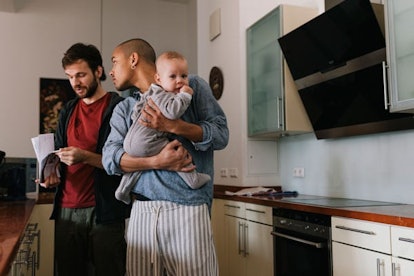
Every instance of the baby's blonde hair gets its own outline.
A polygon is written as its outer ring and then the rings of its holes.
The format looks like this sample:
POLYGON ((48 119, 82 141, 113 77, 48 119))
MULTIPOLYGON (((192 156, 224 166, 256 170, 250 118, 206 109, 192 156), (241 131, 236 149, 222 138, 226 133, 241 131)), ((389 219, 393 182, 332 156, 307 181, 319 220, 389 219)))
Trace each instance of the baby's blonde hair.
POLYGON ((156 61, 156 65, 158 65, 159 61, 166 60, 177 59, 186 61, 186 58, 181 54, 175 51, 166 51, 159 55, 156 61))

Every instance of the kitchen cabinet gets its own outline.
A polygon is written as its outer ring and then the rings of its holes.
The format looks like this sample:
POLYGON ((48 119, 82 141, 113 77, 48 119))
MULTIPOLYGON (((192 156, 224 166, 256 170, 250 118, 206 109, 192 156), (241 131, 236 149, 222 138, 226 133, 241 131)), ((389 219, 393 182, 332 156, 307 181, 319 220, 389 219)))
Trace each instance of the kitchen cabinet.
POLYGON ((52 211, 52 204, 36 204, 34 208, 28 223, 18 251, 9 274, 10 276, 41 275, 53 275, 54 251, 54 221, 48 219, 52 211))
POLYGON ((397 258, 393 257, 392 260, 392 269, 394 274, 390 274, 393 276, 411 276, 414 270, 414 262, 411 260, 406 260, 401 258, 397 258))
POLYGON ((414 229, 412 228, 395 226, 391 226, 391 233, 392 259, 392 266, 393 276, 406 276, 411 275, 414 271, 414 229))
POLYGON ((247 50, 247 86, 248 108, 248 135, 252 137, 276 137, 286 134, 294 134, 311 132, 312 128, 293 80, 287 65, 284 59, 279 45, 277 39, 288 32, 305 23, 317 14, 316 10, 307 8, 284 5, 280 5, 246 30, 247 50))
POLYGON ((414 33, 411 31, 414 23, 414 1, 396 1, 386 0, 385 5, 387 56, 387 60, 389 69, 388 74, 388 79, 389 83, 388 88, 390 96, 390 112, 414 112, 414 79, 411 72, 414 70, 414 49, 412 46, 414 43, 414 33))
POLYGON ((213 201, 211 213, 211 220, 213 236, 216 250, 217 258, 219 266, 219 275, 228 275, 226 270, 227 266, 225 265, 226 261, 225 239, 224 210, 224 205, 226 201, 221 199, 214 199, 213 201))
POLYGON ((357 275, 405 276, 412 275, 414 268, 414 228, 390 225, 346 218, 332 217, 332 244, 333 266, 334 276, 349 275, 357 275))
POLYGON ((336 276, 346 275, 359 276, 375 276, 379 275, 384 276, 388 275, 391 276, 391 257, 385 254, 336 242, 333 242, 332 250, 335 252, 333 256, 333 275, 336 276))
POLYGON ((239 275, 273 276, 273 239, 271 235, 272 229, 272 208, 270 207, 235 201, 224 201, 224 218, 225 254, 226 263, 224 262, 226 275, 239 275))
POLYGON ((31 222, 27 224, 22 237, 20 241, 20 245, 16 254, 14 261, 13 261, 11 270, 9 274, 11 276, 23 276, 36 275, 39 265, 40 231, 38 228, 38 224, 31 222))
POLYGON ((351 275, 356 276, 375 276, 379 275, 384 276, 391 275, 392 270, 390 230, 390 226, 385 224, 371 222, 346 218, 332 217, 332 246, 333 276, 347 276, 351 275))

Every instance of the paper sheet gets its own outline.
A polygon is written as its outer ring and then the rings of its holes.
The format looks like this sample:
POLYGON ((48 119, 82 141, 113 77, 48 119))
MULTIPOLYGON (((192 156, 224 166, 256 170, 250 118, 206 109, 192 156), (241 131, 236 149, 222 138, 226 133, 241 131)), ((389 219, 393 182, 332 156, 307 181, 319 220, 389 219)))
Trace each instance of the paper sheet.
POLYGON ((235 192, 225 191, 225 194, 228 195, 235 195, 242 196, 240 195, 248 196, 264 194, 273 193, 277 192, 276 190, 272 188, 268 188, 260 186, 256 187, 255 187, 243 189, 237 192, 235 192))
POLYGON ((51 173, 55 172, 59 177, 60 175, 58 166, 60 162, 59 157, 55 154, 54 147, 54 133, 49 133, 47 134, 41 134, 36 137, 31 138, 32 143, 36 156, 39 165, 38 168, 38 178, 40 179, 40 183, 43 183, 45 178, 49 176, 51 173))

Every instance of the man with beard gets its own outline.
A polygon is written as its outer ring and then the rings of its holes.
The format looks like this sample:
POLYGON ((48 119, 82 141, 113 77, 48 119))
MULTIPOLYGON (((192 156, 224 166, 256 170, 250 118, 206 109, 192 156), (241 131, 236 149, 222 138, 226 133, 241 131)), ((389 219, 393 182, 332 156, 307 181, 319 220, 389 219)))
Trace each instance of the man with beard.
POLYGON ((110 130, 109 122, 113 109, 123 98, 116 93, 105 91, 101 85, 101 80, 106 80, 100 52, 95 46, 78 43, 73 45, 67 50, 62 59, 62 66, 78 98, 67 103, 60 113, 57 131, 55 135, 55 146, 61 162, 60 178, 55 173, 46 179, 42 186, 50 188, 57 187, 54 203, 54 208, 51 218, 55 220, 55 269, 58 276, 66 275, 70 276, 77 275, 125 275, 126 242, 124 237, 125 231, 125 220, 129 214, 129 207, 120 201, 116 200, 114 194, 120 182, 120 176, 109 176, 102 167, 101 156, 102 148, 110 130))

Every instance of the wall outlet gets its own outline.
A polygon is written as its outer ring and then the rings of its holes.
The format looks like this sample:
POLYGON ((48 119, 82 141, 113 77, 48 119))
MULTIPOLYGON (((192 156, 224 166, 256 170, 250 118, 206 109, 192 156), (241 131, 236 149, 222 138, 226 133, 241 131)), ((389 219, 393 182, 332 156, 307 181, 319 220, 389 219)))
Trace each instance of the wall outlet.
POLYGON ((230 167, 229 172, 230 177, 234 178, 238 178, 238 169, 236 168, 231 168, 230 167))
POLYGON ((224 178, 228 177, 228 169, 226 168, 221 168, 220 171, 220 177, 224 178))
POLYGON ((297 167, 293 169, 293 176, 295 177, 304 178, 305 176, 305 169, 301 167, 297 167))

